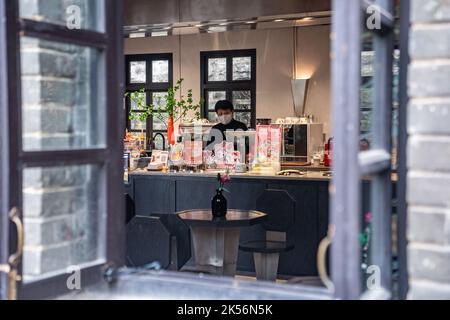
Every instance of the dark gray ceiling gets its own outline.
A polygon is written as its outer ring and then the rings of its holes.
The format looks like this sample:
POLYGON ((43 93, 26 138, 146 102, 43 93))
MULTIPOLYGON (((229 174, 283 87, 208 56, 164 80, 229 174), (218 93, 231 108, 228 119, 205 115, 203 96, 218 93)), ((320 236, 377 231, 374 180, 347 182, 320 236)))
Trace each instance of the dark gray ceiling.
POLYGON ((329 11, 331 11, 331 0, 125 0, 125 26, 147 25, 198 22, 216 20, 226 20, 235 19, 239 20, 267 16, 272 16, 329 11))

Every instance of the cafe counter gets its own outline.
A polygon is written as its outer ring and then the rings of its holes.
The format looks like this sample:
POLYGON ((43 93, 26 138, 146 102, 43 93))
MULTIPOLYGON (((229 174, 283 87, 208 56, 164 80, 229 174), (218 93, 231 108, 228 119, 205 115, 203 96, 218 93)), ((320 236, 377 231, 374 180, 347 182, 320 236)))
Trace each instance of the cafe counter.
MULTIPOLYGON (((279 274, 291 276, 317 276, 316 257, 317 249, 320 242, 326 235, 328 226, 329 195, 328 193, 330 178, 324 171, 309 171, 304 175, 279 176, 275 175, 262 175, 249 173, 241 174, 231 174, 231 182, 225 187, 231 192, 225 194, 230 209, 255 210, 258 197, 267 189, 286 190, 296 202, 295 215, 295 222, 287 233, 287 240, 295 245, 295 249, 281 256, 279 267, 279 274)), ((129 174, 128 193, 134 201, 136 215, 145 216, 168 214, 174 214, 180 211, 195 209, 206 209, 211 207, 211 201, 217 187, 217 172, 190 173, 186 172, 168 173, 139 170, 129 174)), ((254 272, 253 258, 251 254, 239 251, 237 270, 242 273, 254 272)), ((262 227, 258 225, 241 230, 241 242, 249 241, 262 238, 264 234, 262 227)))

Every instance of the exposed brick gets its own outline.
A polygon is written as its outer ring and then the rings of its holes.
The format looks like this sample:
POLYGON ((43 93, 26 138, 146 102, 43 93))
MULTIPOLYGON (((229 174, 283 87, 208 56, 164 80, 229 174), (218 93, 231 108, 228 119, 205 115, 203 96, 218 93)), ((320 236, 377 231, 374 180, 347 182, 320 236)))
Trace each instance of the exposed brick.
POLYGON ((412 97, 441 97, 450 96, 450 59, 445 61, 439 60, 428 62, 414 62, 410 65, 409 74, 409 91, 412 97))
POLYGON ((67 241, 73 241, 84 236, 85 230, 77 220, 84 220, 85 212, 81 211, 70 215, 59 216, 50 219, 36 218, 26 218, 24 222, 25 232, 27 239, 27 243, 31 244, 36 243, 42 246, 52 245, 67 241))
POLYGON ((26 112, 23 113, 23 133, 65 133, 73 131, 73 122, 71 109, 66 107, 47 106, 43 106, 40 108, 27 108, 26 112))
POLYGON ((23 94, 22 95, 22 99, 25 106, 29 105, 34 106, 42 104, 54 103, 63 106, 74 106, 76 102, 76 97, 77 89, 76 85, 73 81, 61 79, 61 80, 54 78, 42 79, 38 77, 24 77, 22 83, 23 94))
POLYGON ((82 28, 91 28, 97 24, 95 17, 96 8, 99 6, 100 1, 84 0, 20 0, 20 12, 22 16, 37 16, 37 15, 45 17, 45 20, 56 24, 65 25, 67 16, 66 9, 72 5, 76 5, 80 7, 82 15, 82 28))
POLYGON ((40 168, 27 168, 24 172, 24 182, 23 184, 25 188, 46 188, 69 187, 85 186, 88 176, 88 171, 90 171, 86 166, 72 166, 70 167, 62 167, 40 168))
POLYGON ((64 270, 71 265, 71 242, 67 242, 53 246, 39 247, 24 247, 23 272, 26 276, 36 276, 55 271, 64 270))
POLYGON ((439 155, 450 155, 450 136, 446 137, 434 136, 431 135, 427 136, 414 135, 410 137, 408 152, 408 167, 417 170, 423 170, 425 171, 431 168, 435 171, 450 172, 450 160, 445 156, 436 156, 439 155))
POLYGON ((411 20, 415 22, 439 22, 450 21, 450 0, 412 0, 411 13, 411 20))
POLYGON ((408 267, 410 276, 417 279, 426 279, 439 282, 447 282, 450 286, 450 265, 448 262, 450 259, 450 246, 446 246, 414 243, 409 246, 408 251, 408 267))
POLYGON ((23 145, 25 150, 59 150, 64 149, 66 150, 70 148, 75 149, 82 149, 83 147, 87 147, 86 142, 86 135, 72 134, 68 134, 40 135, 42 134, 34 135, 28 135, 24 135, 23 145))
POLYGON ((51 217, 61 215, 70 214, 82 210, 86 207, 87 198, 85 190, 82 188, 58 188, 56 189, 25 189, 23 193, 24 209, 25 217, 51 217))
POLYGON ((428 243, 435 244, 450 245, 450 208, 446 209, 440 208, 411 206, 409 210, 408 221, 408 237, 410 242, 428 243))
POLYGON ((438 24, 436 25, 421 25, 413 28, 411 32, 410 52, 414 59, 419 59, 446 58, 449 56, 450 48, 450 24, 438 24))
POLYGON ((418 172, 410 171, 408 177, 408 184, 407 199, 410 205, 423 205, 438 206, 448 208, 450 208, 450 174, 446 174, 426 172, 418 172))
POLYGON ((408 111, 408 128, 409 134, 427 134, 450 135, 450 127, 448 118, 450 115, 450 98, 448 99, 413 99, 410 103, 408 111))
POLYGON ((450 285, 439 283, 441 282, 435 282, 420 280, 411 280, 409 284, 410 288, 409 299, 418 300, 450 300, 450 285))

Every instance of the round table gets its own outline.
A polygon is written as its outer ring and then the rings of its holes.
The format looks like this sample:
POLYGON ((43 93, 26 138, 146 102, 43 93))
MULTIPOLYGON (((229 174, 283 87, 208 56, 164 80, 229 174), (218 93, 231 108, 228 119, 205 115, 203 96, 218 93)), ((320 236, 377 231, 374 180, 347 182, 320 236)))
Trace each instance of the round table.
POLYGON ((256 211, 234 210, 228 210, 227 216, 223 218, 214 218, 210 210, 190 210, 176 213, 190 228, 193 242, 196 267, 197 271, 204 271, 216 274, 234 277, 236 273, 236 267, 239 247, 240 229, 262 223, 267 218, 266 214, 256 211))

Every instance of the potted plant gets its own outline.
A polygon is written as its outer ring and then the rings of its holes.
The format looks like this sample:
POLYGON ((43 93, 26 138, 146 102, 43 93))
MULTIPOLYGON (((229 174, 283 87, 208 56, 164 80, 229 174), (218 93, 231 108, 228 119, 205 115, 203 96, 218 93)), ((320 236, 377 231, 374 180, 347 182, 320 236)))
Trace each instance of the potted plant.
POLYGON ((174 130, 174 124, 180 120, 187 116, 188 112, 193 112, 196 118, 200 120, 200 109, 205 100, 202 97, 197 104, 194 105, 192 89, 189 89, 186 98, 181 94, 179 101, 176 97, 177 93, 181 90, 184 79, 179 79, 174 87, 170 87, 167 92, 167 96, 164 102, 159 98, 151 104, 146 104, 145 94, 146 90, 143 88, 137 91, 125 93, 125 96, 130 98, 135 103, 137 107, 135 110, 130 110, 129 119, 145 122, 149 116, 154 116, 164 124, 167 129, 168 142, 171 146, 175 143, 174 130))

